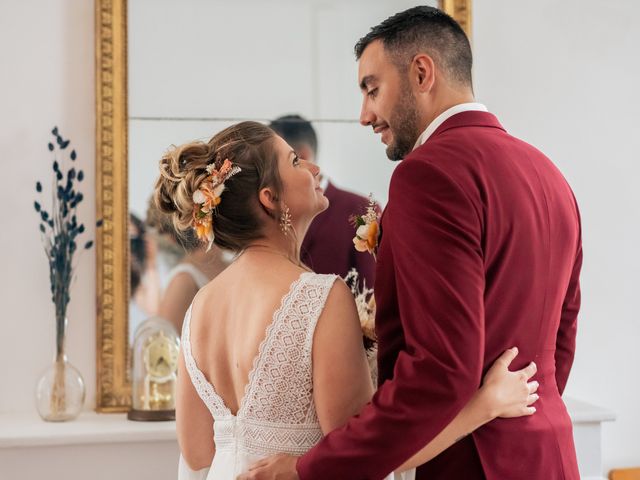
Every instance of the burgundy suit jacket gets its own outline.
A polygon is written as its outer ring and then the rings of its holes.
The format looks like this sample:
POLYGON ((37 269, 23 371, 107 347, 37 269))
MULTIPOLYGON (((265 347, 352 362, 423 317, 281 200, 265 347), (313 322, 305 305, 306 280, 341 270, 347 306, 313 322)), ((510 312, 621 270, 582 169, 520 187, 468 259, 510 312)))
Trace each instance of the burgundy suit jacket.
POLYGON ((579 276, 582 259, 580 219, 577 206, 569 185, 551 161, 535 148, 507 134, 494 116, 485 112, 464 112, 452 116, 398 166, 391 179, 389 201, 382 218, 382 236, 378 254, 375 291, 378 308, 376 329, 379 340, 379 389, 360 415, 330 434, 297 462, 301 479, 382 479, 436 436, 454 418, 480 386, 483 375, 502 352, 515 345, 521 351, 510 369, 521 369, 533 360, 537 363, 540 398, 535 415, 513 419, 495 419, 417 470, 417 479, 442 480, 522 480, 579 479, 571 421, 561 398, 574 356, 577 315, 580 301, 579 276))
POLYGON ((301 249, 301 258, 304 263, 317 273, 326 274, 337 274, 344 278, 352 268, 357 268, 361 281, 365 278, 367 287, 373 288, 375 276, 375 260, 371 254, 356 251, 353 242, 356 230, 349 220, 351 216, 364 213, 369 202, 367 198, 338 188, 329 182, 324 195, 329 199, 329 208, 317 216, 312 223, 304 239, 301 249))

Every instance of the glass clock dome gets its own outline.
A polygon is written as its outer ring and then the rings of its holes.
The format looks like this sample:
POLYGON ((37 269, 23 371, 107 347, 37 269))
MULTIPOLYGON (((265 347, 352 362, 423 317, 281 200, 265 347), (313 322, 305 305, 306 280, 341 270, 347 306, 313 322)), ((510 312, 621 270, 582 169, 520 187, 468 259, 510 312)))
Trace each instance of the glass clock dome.
POLYGON ((130 420, 150 421, 159 420, 175 420, 175 404, 177 371, 180 342, 178 334, 174 326, 168 321, 159 317, 152 317, 140 324, 135 333, 132 351, 132 407, 128 414, 130 420))

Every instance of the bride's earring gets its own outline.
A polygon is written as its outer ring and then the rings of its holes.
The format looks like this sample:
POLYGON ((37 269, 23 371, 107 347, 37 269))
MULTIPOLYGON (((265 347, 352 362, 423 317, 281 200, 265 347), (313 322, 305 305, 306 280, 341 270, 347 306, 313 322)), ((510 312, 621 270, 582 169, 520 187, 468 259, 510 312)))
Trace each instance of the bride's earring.
POLYGON ((284 235, 287 236, 292 227, 291 217, 289 207, 284 203, 284 207, 280 216, 280 228, 284 235))

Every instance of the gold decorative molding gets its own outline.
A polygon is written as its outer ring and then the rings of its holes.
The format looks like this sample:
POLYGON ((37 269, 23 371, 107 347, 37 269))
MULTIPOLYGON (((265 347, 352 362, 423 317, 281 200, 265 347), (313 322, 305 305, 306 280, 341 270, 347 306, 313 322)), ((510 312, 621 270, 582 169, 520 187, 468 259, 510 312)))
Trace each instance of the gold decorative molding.
POLYGON ((127 0, 96 0, 96 31, 96 184, 97 218, 103 219, 104 225, 96 234, 97 282, 97 323, 96 336, 97 366, 96 411, 101 412, 121 412, 129 409, 131 388, 127 369, 128 341, 127 319, 128 293, 128 253, 127 158, 127 26, 126 18, 127 0))
POLYGON ((439 8, 444 11, 456 20, 464 30, 470 40, 472 37, 472 0, 439 0, 439 8))

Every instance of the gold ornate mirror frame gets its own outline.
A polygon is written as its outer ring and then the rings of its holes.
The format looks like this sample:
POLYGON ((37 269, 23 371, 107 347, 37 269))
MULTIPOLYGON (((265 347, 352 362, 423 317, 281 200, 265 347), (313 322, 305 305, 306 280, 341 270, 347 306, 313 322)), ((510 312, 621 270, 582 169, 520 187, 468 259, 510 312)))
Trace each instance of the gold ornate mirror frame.
POLYGON ((129 272, 128 263, 128 207, 127 144, 128 130, 127 97, 127 0, 95 0, 96 88, 96 188, 97 218, 104 219, 103 227, 96 234, 97 282, 97 317, 96 340, 97 364, 96 411, 101 412, 125 412, 130 404, 130 384, 127 366, 128 348, 127 333, 129 272))
MULTIPOLYGON (((96 233, 97 282, 97 319, 96 338, 97 366, 96 411, 101 412, 122 412, 129 409, 131 389, 128 370, 128 291, 129 279, 128 256, 128 183, 127 42, 127 0, 95 0, 96 89, 96 183, 97 217, 104 220, 103 228, 96 233)), ((439 0, 440 7, 454 17, 470 35, 471 22, 471 0, 439 0)))

